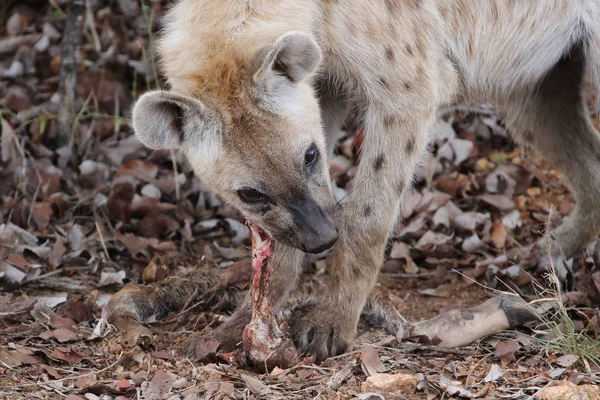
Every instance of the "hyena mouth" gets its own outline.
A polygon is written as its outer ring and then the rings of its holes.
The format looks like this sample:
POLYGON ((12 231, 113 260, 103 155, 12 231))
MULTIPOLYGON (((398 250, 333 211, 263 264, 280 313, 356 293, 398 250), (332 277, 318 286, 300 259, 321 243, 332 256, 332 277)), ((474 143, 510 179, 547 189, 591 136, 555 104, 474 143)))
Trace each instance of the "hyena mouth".
POLYGON ((280 326, 274 316, 269 296, 269 266, 272 256, 272 239, 262 228, 247 219, 246 223, 250 230, 252 241, 252 283, 251 287, 252 317, 251 322, 245 327, 243 335, 243 346, 247 357, 258 367, 266 366, 270 368, 276 366, 286 368, 296 364, 299 358, 297 351, 289 334, 284 330, 285 326, 280 326))

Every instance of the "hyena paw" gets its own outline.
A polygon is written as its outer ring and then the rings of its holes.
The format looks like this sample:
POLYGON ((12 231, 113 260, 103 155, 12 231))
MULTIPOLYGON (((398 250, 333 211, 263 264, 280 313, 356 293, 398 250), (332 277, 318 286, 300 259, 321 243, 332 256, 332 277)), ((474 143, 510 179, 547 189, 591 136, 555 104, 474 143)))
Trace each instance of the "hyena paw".
POLYGON ((356 324, 352 315, 346 315, 340 311, 340 306, 336 307, 325 302, 309 306, 304 310, 295 311, 300 315, 294 317, 291 321, 291 327, 293 339, 300 354, 311 355, 314 362, 320 362, 329 357, 344 353, 351 344, 356 334, 356 324))

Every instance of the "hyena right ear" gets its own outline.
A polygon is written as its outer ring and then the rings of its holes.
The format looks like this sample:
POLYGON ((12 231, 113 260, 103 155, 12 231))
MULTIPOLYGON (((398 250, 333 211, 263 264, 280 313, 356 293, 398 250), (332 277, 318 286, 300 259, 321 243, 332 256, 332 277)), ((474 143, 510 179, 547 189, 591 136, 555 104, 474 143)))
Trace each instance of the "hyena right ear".
POLYGON ((304 79, 315 72, 321 60, 321 52, 314 39, 306 33, 300 32, 290 32, 281 36, 272 47, 268 47, 259 52, 255 58, 255 63, 260 63, 254 74, 254 81, 257 82, 267 79, 274 74, 283 76, 295 83, 304 79))
POLYGON ((196 145, 207 145, 213 149, 218 137, 218 122, 214 114, 199 100, 173 92, 163 91, 152 91, 144 94, 137 101, 133 110, 133 126, 136 135, 144 145, 152 149, 173 149, 181 147, 186 140, 193 138, 196 145))

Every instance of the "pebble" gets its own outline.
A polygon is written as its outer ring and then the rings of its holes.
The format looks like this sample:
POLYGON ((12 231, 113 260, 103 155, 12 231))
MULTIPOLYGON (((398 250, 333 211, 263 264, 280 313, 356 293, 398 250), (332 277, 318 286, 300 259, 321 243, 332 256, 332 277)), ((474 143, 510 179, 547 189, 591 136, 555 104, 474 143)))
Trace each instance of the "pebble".
POLYGON ((142 188, 141 193, 142 195, 148 197, 158 199, 160 199, 161 195, 161 192, 159 188, 153 184, 147 184, 142 188))

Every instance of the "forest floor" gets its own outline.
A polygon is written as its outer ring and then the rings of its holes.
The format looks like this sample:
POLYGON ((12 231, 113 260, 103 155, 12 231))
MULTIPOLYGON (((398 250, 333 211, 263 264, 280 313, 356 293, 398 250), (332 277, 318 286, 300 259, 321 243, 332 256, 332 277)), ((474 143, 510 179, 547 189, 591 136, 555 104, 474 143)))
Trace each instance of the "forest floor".
MULTIPOLYGON (((58 89, 62 33, 66 24, 67 1, 9 1, 0 7, 0 395, 8 399, 60 398, 77 399, 188 399, 205 398, 334 399, 537 398, 600 398, 600 248, 599 239, 589 244, 572 262, 572 272, 561 293, 567 304, 542 322, 488 337, 464 348, 448 349, 411 342, 401 342, 383 331, 360 325, 358 340, 348 352, 315 366, 308 358, 292 368, 263 372, 219 353, 215 342, 198 361, 180 356, 177 346, 194 331, 209 331, 226 319, 229 312, 202 308, 197 304, 161 319, 147 321, 155 342, 153 347, 127 346, 113 327, 98 324, 110 296, 129 283, 160 280, 169 273, 155 256, 170 255, 172 268, 179 259, 207 260, 215 268, 235 267, 249 276, 250 239, 240 213, 218 200, 193 174, 180 153, 146 150, 132 133, 129 117, 132 103, 143 91, 163 87, 151 46, 167 2, 155 0, 141 6, 135 0, 89 1, 85 13, 77 84, 78 112, 67 142, 60 142, 58 89)), ((542 238, 551 212, 554 226, 573 209, 574 201, 559 172, 531 150, 515 144, 489 107, 477 106, 442 111, 434 144, 417 175, 413 192, 407 194, 398 223, 391 237, 375 293, 392 304, 412 323, 456 308, 475 306, 501 291, 516 293, 528 300, 557 297, 557 287, 547 266, 525 261, 514 264, 514 256, 542 238)), ((331 169, 337 196, 344 197, 356 170, 361 136, 360 128, 340 141, 331 169)), ((308 294, 324 291, 329 257, 306 265, 301 289, 308 294)), ((249 288, 245 281, 229 288, 238 294, 249 288)), ((536 248, 531 259, 544 259, 544 251, 536 248)))

